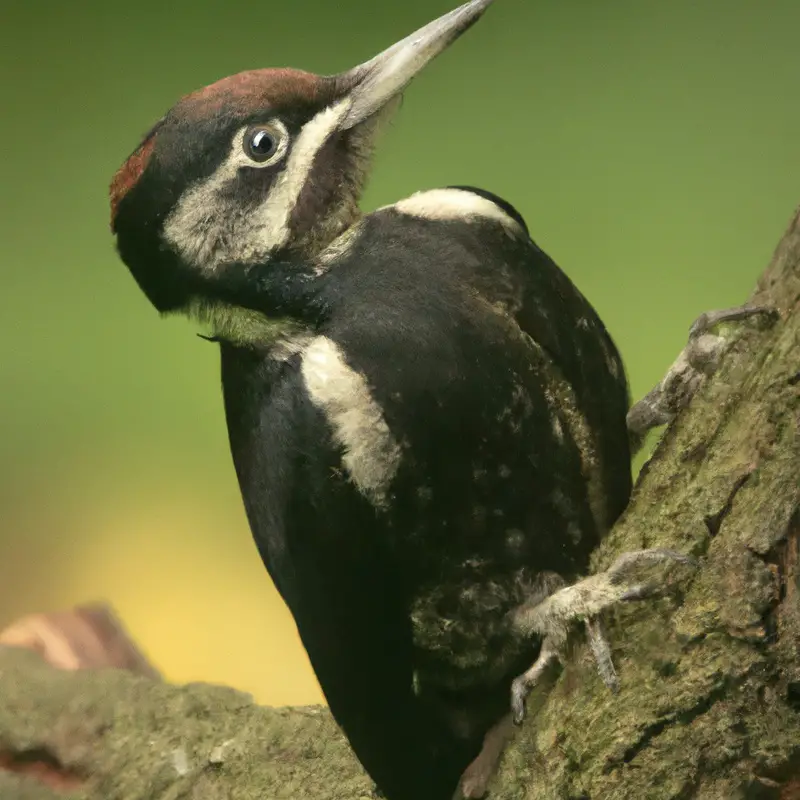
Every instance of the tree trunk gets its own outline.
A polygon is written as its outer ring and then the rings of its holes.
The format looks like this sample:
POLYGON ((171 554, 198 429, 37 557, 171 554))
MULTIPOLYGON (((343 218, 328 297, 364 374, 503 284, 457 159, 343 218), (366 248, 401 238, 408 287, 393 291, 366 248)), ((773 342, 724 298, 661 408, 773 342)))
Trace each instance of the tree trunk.
MULTIPOLYGON (((701 567, 681 587, 681 594, 618 608, 609 627, 622 690, 614 696, 601 684, 585 644, 577 644, 556 681, 538 688, 528 701, 529 716, 507 751, 491 792, 497 800, 587 800, 695 798, 789 800, 800 795, 800 444, 800 217, 797 213, 750 301, 775 307, 781 318, 771 326, 748 321, 732 327, 730 346, 717 373, 703 383, 691 404, 669 427, 641 475, 628 510, 593 557, 595 570, 609 565, 621 552, 659 545, 701 556, 701 567)), ((4 799, 76 796, 98 800, 257 800, 355 800, 372 797, 372 788, 325 708, 264 709, 233 689, 203 685, 174 686, 121 669, 62 671, 23 649, 0 647, 0 797, 4 799)))

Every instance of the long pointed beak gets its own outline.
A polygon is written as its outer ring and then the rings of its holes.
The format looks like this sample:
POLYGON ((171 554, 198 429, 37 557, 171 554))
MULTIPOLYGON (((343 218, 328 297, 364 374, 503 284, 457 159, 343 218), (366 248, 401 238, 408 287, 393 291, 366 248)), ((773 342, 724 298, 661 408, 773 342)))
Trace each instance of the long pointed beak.
POLYGON ((470 0, 470 1, 426 25, 365 63, 333 77, 351 101, 351 105, 339 125, 340 130, 351 128, 377 111, 396 95, 432 60, 478 20, 494 0, 470 0))

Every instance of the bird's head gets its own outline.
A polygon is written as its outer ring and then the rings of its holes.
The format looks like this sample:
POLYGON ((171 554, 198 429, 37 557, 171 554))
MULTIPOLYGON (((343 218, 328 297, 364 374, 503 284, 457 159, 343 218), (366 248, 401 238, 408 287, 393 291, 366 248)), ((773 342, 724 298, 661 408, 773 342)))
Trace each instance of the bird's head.
POLYGON ((432 22, 365 63, 335 76, 320 76, 292 69, 258 69, 228 77, 183 98, 157 123, 115 175, 111 187, 111 225, 120 255, 153 305, 162 313, 186 308, 193 300, 198 287, 224 265, 268 264, 273 260, 312 257, 355 221, 377 128, 395 106, 402 90, 421 69, 476 21, 493 0, 472 0, 432 22))

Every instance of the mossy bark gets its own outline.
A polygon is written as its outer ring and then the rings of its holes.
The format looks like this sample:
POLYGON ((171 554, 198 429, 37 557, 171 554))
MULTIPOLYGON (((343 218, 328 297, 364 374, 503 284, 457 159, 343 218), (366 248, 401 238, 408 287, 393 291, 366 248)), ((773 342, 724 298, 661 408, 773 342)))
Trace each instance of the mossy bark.
MULTIPOLYGON (((770 326, 753 320, 730 328, 730 347, 717 374, 705 382, 691 404, 667 430, 641 476, 629 509, 593 558, 596 569, 609 565, 620 552, 656 546, 689 552, 702 558, 701 568, 681 586, 681 594, 618 608, 609 627, 622 690, 614 696, 601 684, 585 646, 579 644, 555 681, 534 691, 527 720, 508 749, 491 791, 497 800, 554 800, 800 798, 800 312, 800 214, 795 216, 751 300, 777 308, 781 319, 770 326)), ((355 800, 372 797, 372 787, 324 708, 269 709, 230 689, 203 685, 174 686, 119 670, 63 672, 46 665, 35 653, 0 647, 0 798, 46 798, 71 796, 95 800, 279 800, 355 800)))

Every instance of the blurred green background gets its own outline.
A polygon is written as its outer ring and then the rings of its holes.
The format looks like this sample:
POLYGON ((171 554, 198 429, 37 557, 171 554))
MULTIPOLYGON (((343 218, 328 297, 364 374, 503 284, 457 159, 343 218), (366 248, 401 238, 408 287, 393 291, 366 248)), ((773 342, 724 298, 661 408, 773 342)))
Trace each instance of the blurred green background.
MULTIPOLYGON (((293 0, 289 2, 166 0, 56 2, 49 0, 3 0, 0 12, 0 194, 0 510, 0 626, 19 615, 108 597, 154 661, 173 679, 221 681, 252 692, 264 703, 302 703, 320 696, 290 620, 260 563, 246 525, 227 448, 218 381, 217 352, 181 320, 160 321, 115 256, 108 229, 107 184, 143 133, 179 96, 227 74, 251 67, 288 65, 329 73, 357 63, 451 7, 451 0, 293 0)), ((365 208, 388 203, 421 188, 464 182, 487 187, 508 198, 524 213, 538 242, 553 255, 597 306, 627 359, 635 397, 655 383, 683 345, 689 323, 702 311, 739 303, 747 296, 800 198, 798 0, 676 0, 499 0, 485 18, 414 84, 379 153, 365 208)))

